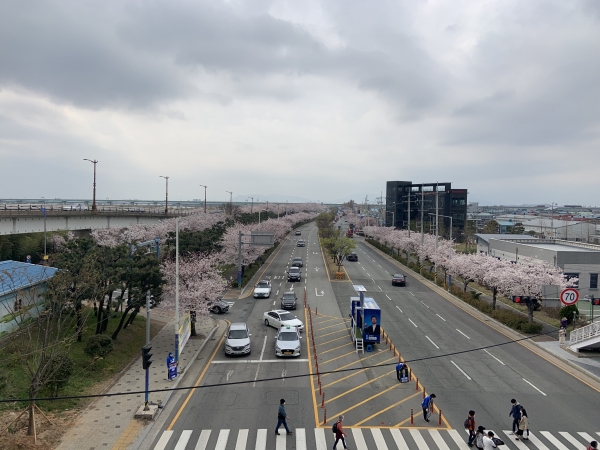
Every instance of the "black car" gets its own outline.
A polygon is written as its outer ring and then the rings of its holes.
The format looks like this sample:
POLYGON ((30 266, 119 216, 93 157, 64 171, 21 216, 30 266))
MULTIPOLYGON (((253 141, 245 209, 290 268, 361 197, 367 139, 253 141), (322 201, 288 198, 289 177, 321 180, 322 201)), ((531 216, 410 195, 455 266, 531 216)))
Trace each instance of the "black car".
POLYGON ((348 260, 346 261, 350 261, 357 262, 358 260, 358 255, 356 253, 352 253, 348 255, 346 259, 348 260))
POLYGON ((295 233, 295 235, 301 235, 301 231, 299 230, 298 229, 295 233))
POLYGON ((392 285, 395 286, 406 286, 406 280, 404 275, 402 274, 394 274, 392 280, 392 285))
POLYGON ((303 267, 303 262, 302 258, 298 257, 295 257, 292 262, 292 266, 297 267, 303 267))
POLYGON ((301 281, 301 269, 298 267, 290 267, 288 273, 287 271, 287 276, 288 282, 295 281, 301 281))
POLYGON ((296 309, 297 302, 297 298, 294 292, 292 291, 290 292, 285 292, 282 297, 281 300, 281 309, 296 309))
POLYGON ((300 247, 304 247, 305 245, 305 241, 303 239, 299 239, 297 242, 297 246, 300 247))

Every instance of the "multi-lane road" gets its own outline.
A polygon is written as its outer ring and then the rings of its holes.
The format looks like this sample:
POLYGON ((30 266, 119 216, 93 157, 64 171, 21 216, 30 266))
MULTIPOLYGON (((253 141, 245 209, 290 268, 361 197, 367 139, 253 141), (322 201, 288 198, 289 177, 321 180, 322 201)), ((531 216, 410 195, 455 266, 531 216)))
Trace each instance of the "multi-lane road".
POLYGON ((349 447, 355 449, 466 449, 466 434, 462 425, 469 409, 475 409, 477 423, 495 431, 507 443, 506 448, 560 449, 585 449, 586 440, 600 439, 600 422, 597 411, 599 392, 596 385, 583 381, 566 366, 556 365, 518 343, 508 343, 512 338, 487 325, 485 320, 457 306, 401 269, 392 261, 357 238, 358 262, 345 262, 345 269, 352 281, 330 281, 318 243, 316 226, 310 224, 301 228, 302 236, 292 235, 278 248, 260 277, 272 281, 273 291, 271 299, 255 299, 250 295, 235 301, 226 319, 230 322, 246 322, 252 334, 252 354, 244 357, 225 358, 221 336, 217 336, 212 349, 207 346, 195 379, 187 378, 184 383, 210 387, 179 393, 160 417, 143 447, 161 450, 323 449, 332 447, 331 427, 333 416, 344 414, 349 447), (370 352, 356 354, 348 333, 349 298, 356 295, 353 287, 357 284, 363 285, 381 308, 383 327, 391 343, 377 346, 370 352), (279 308, 281 294, 293 288, 300 300, 296 314, 306 325, 301 356, 295 359, 277 359, 274 350, 276 330, 264 325, 263 312, 279 308), (508 416, 511 398, 516 398, 528 410, 532 439, 526 443, 513 441, 506 433, 512 423, 508 416), (443 419, 438 426, 438 415, 429 424, 420 417, 420 401, 424 391, 436 394, 436 413, 443 410, 443 419), (399 384, 393 368, 397 357, 393 350, 399 351, 420 383, 399 384), (285 398, 292 436, 274 434, 280 398, 285 398), (293 257, 304 258, 302 282, 288 283, 285 273, 293 257), (407 287, 391 287, 391 275, 398 272, 407 274, 407 287), (312 312, 303 308, 304 288, 312 312), (320 377, 304 375, 316 372, 315 359, 319 365, 320 377), (296 247, 297 238, 306 240, 307 247, 296 247), (411 408, 415 413, 412 424, 409 417, 411 408))

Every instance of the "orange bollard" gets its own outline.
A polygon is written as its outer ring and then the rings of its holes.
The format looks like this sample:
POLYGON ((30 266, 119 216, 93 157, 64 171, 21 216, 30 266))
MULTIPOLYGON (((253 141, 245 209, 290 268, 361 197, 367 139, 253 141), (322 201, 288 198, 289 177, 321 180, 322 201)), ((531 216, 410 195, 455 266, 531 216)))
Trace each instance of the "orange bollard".
POLYGON ((413 425, 414 425, 414 420, 413 409, 411 408, 410 420, 410 424, 413 425))
POLYGON ((426 394, 424 389, 423 392, 423 400, 426 396, 426 394))
POLYGON ((390 352, 392 349, 392 344, 390 340, 389 348, 390 352))
POLYGON ((440 408, 439 413, 438 426, 441 426, 442 424, 442 412, 440 408))
POLYGON ((398 361, 399 363, 402 362, 402 359, 399 352, 398 357, 398 361))
POLYGON ((420 390, 419 389, 419 385, 418 376, 416 379, 416 391, 420 390))
POLYGON ((321 408, 324 408, 324 400, 325 396, 323 391, 322 397, 322 401, 321 408))
POLYGON ((316 307, 315 311, 315 315, 318 315, 318 307, 316 307))
POLYGON ((326 412, 326 408, 324 408, 324 420, 323 424, 326 425, 327 425, 326 412))
POLYGON ((409 381, 412 380, 412 371, 410 367, 409 368, 409 381))
POLYGON ((319 378, 319 394, 321 397, 323 393, 322 392, 322 388, 321 383, 319 378))

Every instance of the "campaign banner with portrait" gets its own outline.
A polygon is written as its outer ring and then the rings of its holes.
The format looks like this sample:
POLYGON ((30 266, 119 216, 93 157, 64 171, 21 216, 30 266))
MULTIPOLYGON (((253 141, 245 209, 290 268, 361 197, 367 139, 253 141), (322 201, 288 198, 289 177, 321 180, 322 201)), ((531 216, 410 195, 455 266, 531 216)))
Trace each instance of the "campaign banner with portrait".
POLYGON ((363 333, 363 340, 367 343, 380 343, 381 325, 381 313, 380 309, 376 303, 372 298, 364 298, 363 311, 364 324, 363 333))

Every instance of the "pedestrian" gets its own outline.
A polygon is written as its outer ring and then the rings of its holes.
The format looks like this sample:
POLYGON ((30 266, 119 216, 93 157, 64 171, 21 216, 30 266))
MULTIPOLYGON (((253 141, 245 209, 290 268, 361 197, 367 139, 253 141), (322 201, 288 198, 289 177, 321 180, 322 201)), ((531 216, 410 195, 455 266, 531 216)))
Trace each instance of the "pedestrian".
POLYGON ((335 450, 340 439, 341 439, 343 446, 344 449, 348 449, 347 444, 346 446, 345 438, 347 435, 343 429, 342 426, 343 417, 344 416, 340 415, 337 422, 333 425, 332 430, 334 433, 335 441, 333 447, 334 450, 335 450))
POLYGON ((475 413, 475 411, 474 410, 470 410, 464 424, 469 433, 468 446, 471 447, 475 444, 474 443, 476 435, 475 431, 476 427, 476 422, 474 417, 475 413))
POLYGON ((400 362, 396 365, 397 379, 399 381, 401 381, 401 372, 403 368, 404 364, 401 362, 400 362))
POLYGON ((598 448, 598 442, 596 441, 591 441, 589 446, 585 449, 588 450, 597 450, 598 448))
POLYGON ((278 431, 281 425, 283 424, 286 430, 287 435, 291 435, 292 433, 289 429, 286 420, 289 418, 286 413, 285 406, 284 408, 285 401, 284 399, 280 399, 280 403, 278 411, 278 421, 277 426, 275 430, 275 435, 281 435, 278 431))
POLYGON ((485 431, 484 433, 485 428, 482 426, 478 426, 477 433, 476 431, 475 445, 479 450, 483 450, 484 446, 483 441, 484 435, 485 437, 485 431))
POLYGON ((497 447, 493 439, 494 438, 494 434, 492 431, 488 431, 487 435, 483 437, 483 449, 486 450, 492 450, 497 447))
POLYGON ((519 439, 528 440, 529 434, 529 427, 528 418, 526 410, 522 406, 521 411, 521 418, 519 422, 519 426, 518 428, 516 440, 521 440, 519 439), (527 437, 524 436, 525 431, 527 431, 527 437))
POLYGON ((566 329, 561 327, 559 330, 559 345, 563 346, 564 344, 565 346, 566 333, 566 329))
POLYGON ((565 329, 567 328, 568 320, 565 316, 561 319, 560 326, 561 329, 565 329))
POLYGON ((516 433, 519 428, 519 422, 521 418, 521 412, 522 406, 513 398, 511 401, 512 406, 508 416, 513 418, 512 430, 510 434, 513 435, 516 433))
POLYGON ((431 414, 430 411, 432 408, 432 403, 433 405, 432 399, 436 398, 436 395, 432 393, 424 398, 421 405, 423 410, 423 414, 425 421, 430 422, 429 418, 431 414))

